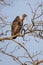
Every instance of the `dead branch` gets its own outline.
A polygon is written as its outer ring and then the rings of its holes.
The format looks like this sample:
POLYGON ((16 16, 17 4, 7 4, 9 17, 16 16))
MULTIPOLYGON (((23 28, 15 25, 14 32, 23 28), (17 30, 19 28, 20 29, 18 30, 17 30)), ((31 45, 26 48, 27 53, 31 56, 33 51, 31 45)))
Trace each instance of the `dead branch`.
POLYGON ((43 63, 43 60, 39 60, 33 65, 38 65, 42 63, 43 63))
POLYGON ((16 57, 15 56, 8 53, 7 53, 1 49, 0 48, 0 52, 12 58, 13 60, 22 65, 23 63, 16 57))
MULTIPOLYGON (((32 4, 29 4, 31 11, 32 15, 33 13, 31 21, 33 23, 29 24, 25 24, 21 30, 21 32, 20 33, 13 36, 7 37, 1 37, 2 36, 4 36, 3 32, 2 34, 1 32, 0 36, 0 41, 5 40, 11 40, 21 47, 22 49, 23 47, 23 51, 24 49, 27 54, 27 56, 19 56, 17 57, 13 55, 14 49, 11 53, 13 54, 10 54, 6 52, 5 52, 8 47, 8 43, 6 46, 4 51, 3 48, 5 47, 1 48, 0 49, 0 53, 2 53, 10 57, 15 61, 21 65, 27 65, 27 62, 32 64, 33 65, 40 65, 38 64, 43 63, 43 60, 36 60, 38 61, 33 60, 33 58, 40 54, 41 54, 41 52, 37 53, 32 56, 25 46, 23 44, 16 41, 14 41, 16 40, 12 38, 15 37, 15 36, 25 38, 26 33, 27 34, 31 36, 37 37, 38 38, 43 39, 43 20, 36 20, 39 18, 42 16, 43 16, 42 6, 43 6, 42 4, 39 4, 34 11, 31 5, 32 4), (23 63, 21 63, 23 62, 18 59, 21 58, 27 58, 28 60, 28 61, 27 61, 23 63), (37 14, 37 12, 39 8, 41 9, 41 13, 39 14, 37 14), (30 62, 29 60, 30 59, 30 62)), ((3 23, 3 26, 0 26, 0 29, 3 29, 4 26, 5 29, 6 25, 8 26, 9 24, 11 27, 11 24, 6 22, 6 20, 2 17, 0 15, 0 25, 2 25, 3 23), (2 24, 1 23, 2 21, 2 24)), ((0 0, 0 4, 3 5, 10 5, 8 4, 4 1, 4 0, 0 0)), ((9 33, 9 31, 12 32, 9 30, 5 30, 7 31, 5 32, 7 36, 7 33, 9 33)), ((23 41, 25 41, 24 39, 23 41)))

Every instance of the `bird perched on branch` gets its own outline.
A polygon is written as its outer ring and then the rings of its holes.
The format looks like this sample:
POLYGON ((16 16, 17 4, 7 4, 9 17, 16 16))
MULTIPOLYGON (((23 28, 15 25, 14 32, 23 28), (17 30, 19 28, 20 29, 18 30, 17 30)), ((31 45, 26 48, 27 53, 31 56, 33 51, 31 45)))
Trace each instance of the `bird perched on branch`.
MULTIPOLYGON (((23 25, 23 22, 24 20, 27 15, 25 14, 23 14, 20 18, 18 15, 12 23, 11 30, 11 36, 15 35, 19 33, 23 25)), ((12 39, 14 39, 18 36, 16 36, 12 39)))

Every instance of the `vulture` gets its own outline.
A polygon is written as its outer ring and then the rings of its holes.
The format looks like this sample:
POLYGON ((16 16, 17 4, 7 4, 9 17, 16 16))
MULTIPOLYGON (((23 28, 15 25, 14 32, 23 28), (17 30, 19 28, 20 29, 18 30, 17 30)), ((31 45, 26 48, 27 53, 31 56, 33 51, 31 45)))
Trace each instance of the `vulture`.
MULTIPOLYGON (((16 17, 12 23, 11 28, 11 36, 13 36, 19 33, 20 33, 20 31, 23 25, 23 22, 25 18, 27 15, 25 14, 24 13, 21 17, 17 16, 16 17)), ((14 40, 17 36, 14 36, 16 37, 13 37, 14 40)))

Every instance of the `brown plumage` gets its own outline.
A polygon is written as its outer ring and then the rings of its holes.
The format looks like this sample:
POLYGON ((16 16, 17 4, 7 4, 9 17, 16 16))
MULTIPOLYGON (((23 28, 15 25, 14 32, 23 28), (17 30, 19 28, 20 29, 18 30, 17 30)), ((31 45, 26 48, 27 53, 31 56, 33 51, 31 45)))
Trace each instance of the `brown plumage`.
MULTIPOLYGON (((24 13, 21 17, 21 19, 18 15, 12 23, 11 30, 11 36, 15 35, 19 33, 23 25, 23 21, 27 15, 25 14, 24 13)), ((12 39, 14 39, 18 36, 16 36, 12 39)))

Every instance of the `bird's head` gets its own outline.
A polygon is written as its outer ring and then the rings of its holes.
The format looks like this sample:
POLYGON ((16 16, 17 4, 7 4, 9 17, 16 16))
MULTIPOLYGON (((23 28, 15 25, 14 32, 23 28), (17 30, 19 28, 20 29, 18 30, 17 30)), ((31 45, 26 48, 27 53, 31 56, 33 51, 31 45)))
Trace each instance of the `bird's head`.
POLYGON ((23 14, 21 17, 22 20, 26 19, 24 18, 27 17, 27 14, 23 14))
POLYGON ((21 15, 24 17, 25 17, 28 15, 26 14, 21 15))

